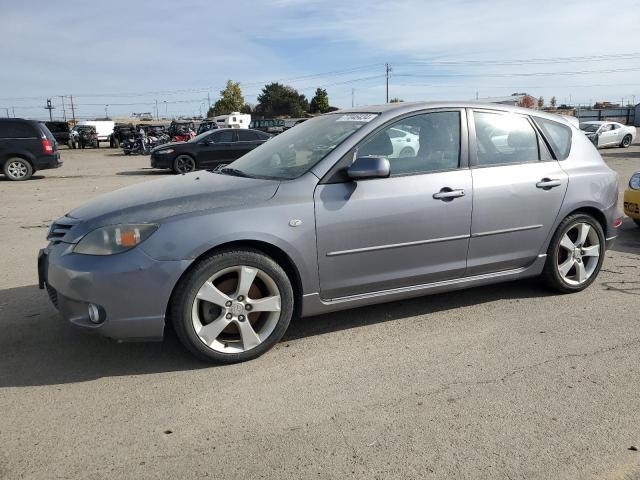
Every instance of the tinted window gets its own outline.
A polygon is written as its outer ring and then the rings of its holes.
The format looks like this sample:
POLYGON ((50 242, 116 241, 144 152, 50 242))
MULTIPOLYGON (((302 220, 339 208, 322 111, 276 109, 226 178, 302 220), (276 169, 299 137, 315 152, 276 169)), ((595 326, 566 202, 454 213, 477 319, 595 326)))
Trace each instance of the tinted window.
POLYGON ((0 138, 32 138, 37 137, 36 131, 30 124, 22 122, 10 121, 0 122, 0 138))
POLYGON ((557 159, 559 160, 563 160, 567 158, 570 152, 572 135, 571 128, 558 122, 541 118, 535 118, 535 121, 542 131, 554 152, 557 159))
POLYGON ((254 141, 258 139, 257 135, 253 132, 252 131, 244 130, 242 130, 242 129, 238 131, 238 140, 241 141, 254 141))
POLYGON ((459 166, 460 146, 460 114, 456 112, 435 112, 406 118, 388 127, 363 143, 358 149, 357 156, 380 156, 385 157, 389 160, 391 168, 391 176, 412 174, 454 169, 459 166))
POLYGON ((532 126, 526 118, 518 115, 497 113, 473 112, 476 133, 477 161, 478 165, 506 164, 534 162, 539 160, 538 138, 532 126))
POLYGON ((230 130, 224 130, 220 132, 218 132, 213 136, 214 142, 219 143, 233 142, 233 130, 228 129, 230 130))

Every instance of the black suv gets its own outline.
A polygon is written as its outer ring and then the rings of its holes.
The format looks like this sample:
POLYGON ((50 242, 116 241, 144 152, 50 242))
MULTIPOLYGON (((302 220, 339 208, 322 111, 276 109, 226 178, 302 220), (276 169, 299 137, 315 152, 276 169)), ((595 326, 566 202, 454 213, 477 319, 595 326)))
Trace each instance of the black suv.
POLYGON ((31 177, 35 171, 44 169, 57 168, 62 164, 58 150, 58 145, 53 135, 45 125, 37 121, 15 118, 0 119, 0 166, 5 176, 11 180, 25 180, 31 177))
POLYGON ((52 134, 59 145, 69 145, 70 135, 70 128, 68 122, 62 121, 51 121, 47 122, 44 122, 46 126, 52 134))

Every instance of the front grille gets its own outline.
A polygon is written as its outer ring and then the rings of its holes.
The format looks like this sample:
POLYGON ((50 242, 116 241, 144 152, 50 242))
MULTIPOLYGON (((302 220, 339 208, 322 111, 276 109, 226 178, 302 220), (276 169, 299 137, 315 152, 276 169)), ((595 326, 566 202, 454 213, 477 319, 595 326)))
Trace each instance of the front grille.
POLYGON ((58 308, 58 295, 56 289, 55 289, 47 283, 46 284, 46 289, 50 300, 56 309, 58 308))

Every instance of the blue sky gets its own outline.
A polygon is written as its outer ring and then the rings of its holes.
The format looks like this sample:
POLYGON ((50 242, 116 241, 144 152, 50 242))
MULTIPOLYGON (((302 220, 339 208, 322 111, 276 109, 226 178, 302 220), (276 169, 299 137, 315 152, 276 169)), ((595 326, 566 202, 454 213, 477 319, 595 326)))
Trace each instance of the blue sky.
POLYGON ((560 102, 640 100, 640 0, 619 0, 615 2, 555 1, 399 1, 295 0, 214 2, 196 1, 165 5, 159 2, 43 1, 19 2, 0 0, 0 26, 4 40, 0 44, 0 115, 13 106, 17 116, 44 117, 43 103, 49 96, 57 107, 55 116, 62 114, 59 96, 73 94, 79 117, 103 115, 105 103, 111 116, 126 115, 133 111, 152 111, 157 99, 161 115, 196 114, 206 106, 207 91, 213 103, 227 78, 241 82, 247 102, 254 103, 263 84, 277 79, 298 89, 310 98, 318 85, 328 89, 331 104, 341 107, 351 106, 353 88, 356 105, 385 102, 384 63, 391 63, 390 96, 408 100, 466 99, 526 92, 549 99, 554 94, 560 102), (612 55, 633 54, 626 57, 608 58, 612 55))

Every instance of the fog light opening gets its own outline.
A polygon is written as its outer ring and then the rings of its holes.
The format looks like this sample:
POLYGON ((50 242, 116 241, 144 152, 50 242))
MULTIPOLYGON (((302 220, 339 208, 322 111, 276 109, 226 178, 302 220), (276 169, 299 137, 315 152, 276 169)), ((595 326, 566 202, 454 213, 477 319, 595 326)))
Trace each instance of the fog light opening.
POLYGON ((89 304, 88 307, 88 313, 90 321, 95 324, 99 324, 103 322, 104 320, 104 316, 101 308, 94 304, 89 304))

